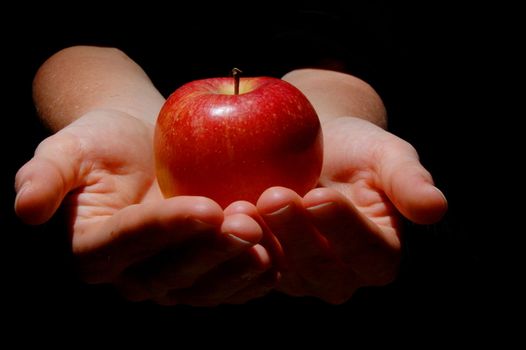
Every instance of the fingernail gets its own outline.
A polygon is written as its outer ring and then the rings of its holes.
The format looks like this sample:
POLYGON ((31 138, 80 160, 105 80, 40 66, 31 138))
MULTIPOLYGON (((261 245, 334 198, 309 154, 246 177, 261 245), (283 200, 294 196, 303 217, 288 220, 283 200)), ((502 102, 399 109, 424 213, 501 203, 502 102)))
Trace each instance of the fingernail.
POLYGON ((200 230, 204 231, 206 230, 210 230, 216 227, 217 226, 200 220, 198 219, 193 219, 191 220, 192 228, 195 230, 200 230))
POLYGON ((317 217, 320 217, 328 214, 332 212, 336 206, 336 202, 327 202, 318 205, 312 206, 307 208, 307 211, 311 214, 317 217))
POLYGON ((233 234, 225 233, 226 241, 223 242, 220 249, 224 253, 234 256, 255 245, 248 241, 242 239, 233 234))
POLYGON ((15 191, 19 194, 27 190, 27 188, 29 188, 31 184, 31 181, 27 181, 19 185, 16 182, 15 185, 15 191))
POLYGON ((442 191, 438 188, 435 186, 433 186, 436 192, 442 196, 440 197, 442 197, 446 207, 448 207, 448 201, 446 197, 442 191))
POLYGON ((228 238, 236 243, 245 245, 250 246, 254 245, 254 244, 248 241, 242 239, 232 234, 228 233, 226 234, 228 238))
POLYGON ((23 183, 19 189, 16 189, 16 185, 15 184, 15 189, 17 192, 17 194, 15 198, 15 209, 19 200, 26 191, 30 188, 32 182, 28 181, 24 183, 23 183))
POLYGON ((266 217, 276 217, 290 214, 292 211, 292 205, 290 204, 286 206, 268 214, 265 214, 266 217))

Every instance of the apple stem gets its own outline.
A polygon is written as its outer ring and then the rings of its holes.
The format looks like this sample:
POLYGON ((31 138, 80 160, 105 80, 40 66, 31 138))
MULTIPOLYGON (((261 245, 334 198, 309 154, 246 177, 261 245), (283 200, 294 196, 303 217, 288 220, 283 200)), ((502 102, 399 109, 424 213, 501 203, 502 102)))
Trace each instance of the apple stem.
POLYGON ((240 75, 242 72, 241 70, 237 68, 233 68, 231 73, 234 79, 234 94, 237 95, 239 94, 239 87, 240 79, 240 75))

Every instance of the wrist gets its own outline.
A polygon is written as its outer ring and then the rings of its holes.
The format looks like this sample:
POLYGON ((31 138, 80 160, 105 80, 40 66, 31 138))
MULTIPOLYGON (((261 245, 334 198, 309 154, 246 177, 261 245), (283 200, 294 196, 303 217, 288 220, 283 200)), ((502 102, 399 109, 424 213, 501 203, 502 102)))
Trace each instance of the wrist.
POLYGON ((304 93, 313 105, 319 116, 322 124, 337 118, 344 116, 351 116, 369 121, 385 129, 387 125, 387 116, 385 108, 381 99, 374 89, 368 84, 362 80, 351 75, 335 71, 316 69, 300 69, 289 72, 282 78, 294 85, 304 93))
POLYGON ((33 82, 33 96, 36 108, 41 119, 51 130, 58 131, 89 112, 98 109, 117 110, 151 123, 155 121, 164 99, 141 68, 121 51, 116 49, 84 46, 76 46, 61 50, 46 61, 39 69, 33 82))

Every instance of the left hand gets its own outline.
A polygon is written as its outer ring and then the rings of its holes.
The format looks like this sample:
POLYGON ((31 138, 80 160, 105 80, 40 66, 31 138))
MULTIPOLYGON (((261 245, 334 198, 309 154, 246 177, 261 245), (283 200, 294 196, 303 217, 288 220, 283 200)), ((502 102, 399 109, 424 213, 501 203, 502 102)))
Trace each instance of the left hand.
POLYGON ((20 218, 28 223, 39 224, 48 220, 61 205, 64 209, 68 223, 72 250, 82 278, 89 283, 111 283, 129 300, 151 300, 164 305, 181 304, 208 306, 223 303, 242 303, 267 293, 274 284, 275 276, 267 251, 258 243, 262 237, 262 229, 252 218, 256 208, 235 204, 236 210, 223 211, 219 205, 209 198, 193 196, 179 196, 165 199, 160 192, 155 176, 152 145, 153 125, 122 112, 98 109, 87 113, 41 143, 32 159, 18 171, 16 180, 17 194, 15 209, 20 218))
POLYGON ((262 194, 257 204, 258 210, 269 229, 279 241, 280 249, 274 249, 274 260, 281 264, 280 269, 282 276, 277 289, 288 294, 298 296, 314 296, 335 304, 347 301, 359 287, 388 284, 396 277, 401 253, 400 213, 411 221, 421 224, 429 224, 440 220, 447 209, 447 202, 444 196, 433 184, 432 177, 419 162, 417 152, 410 144, 367 121, 351 117, 342 117, 326 123, 323 130, 325 143, 324 162, 319 188, 313 189, 302 198, 291 190, 279 187, 270 188, 262 194))

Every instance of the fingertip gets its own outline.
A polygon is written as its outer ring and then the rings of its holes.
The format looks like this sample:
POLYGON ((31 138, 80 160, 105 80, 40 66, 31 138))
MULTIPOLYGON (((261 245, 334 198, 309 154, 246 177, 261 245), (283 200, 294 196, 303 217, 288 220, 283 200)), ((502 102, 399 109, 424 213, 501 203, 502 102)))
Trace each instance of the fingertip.
POLYGON ((244 237, 252 242, 261 244, 272 253, 277 263, 282 262, 282 250, 280 244, 276 238, 271 232, 254 204, 246 201, 239 201, 233 203, 225 209, 225 215, 227 216, 237 214, 244 214, 255 220, 258 224, 262 232, 261 236, 253 236, 253 238, 244 237))
POLYGON ((447 211, 449 204, 448 206, 448 201, 446 196, 445 195, 438 187, 434 186, 433 187, 434 189, 437 194, 438 194, 442 201, 441 200, 441 205, 445 213, 447 211))
POLYGON ((346 203, 347 201, 343 195, 339 192, 335 190, 330 188, 320 187, 321 188, 316 188, 310 191, 305 195, 303 199, 303 203, 305 208, 310 208, 330 203, 346 203))
POLYGON ((383 186, 388 196, 400 213, 413 222, 419 224, 430 224, 438 222, 443 216, 447 210, 447 200, 441 191, 435 186, 431 175, 420 163, 416 154, 412 157, 399 159, 394 156, 385 164, 395 163, 390 166, 385 166, 383 181, 383 186))
POLYGON ((27 181, 20 185, 15 199, 14 208, 16 215, 25 223, 33 225, 38 225, 48 221, 58 208, 59 204, 53 197, 46 193, 45 188, 43 191, 38 188, 38 184, 34 184, 30 181, 27 181))
MULTIPOLYGON (((187 216, 192 217, 193 220, 196 220, 214 227, 219 227, 223 221, 224 217, 223 211, 219 204, 207 197, 193 196, 179 196, 166 199, 162 207, 167 213, 166 217, 172 216, 172 213, 180 213, 183 207, 187 216)), ((175 218, 178 220, 180 219, 177 215, 175 218)))
POLYGON ((294 202, 299 203, 301 202, 301 197, 297 193, 290 189, 282 187, 272 187, 263 192, 263 193, 258 200, 256 206, 259 212, 263 215, 268 215, 280 210, 294 202))
POLYGON ((258 221, 260 218, 257 209, 254 204, 247 201, 236 201, 228 206, 225 210, 226 217, 223 226, 222 230, 229 233, 231 236, 253 245, 260 242, 263 236, 263 230, 258 221))
POLYGON ((238 201, 231 203, 224 211, 225 215, 229 215, 241 213, 251 216, 257 215, 257 209, 254 204, 251 203, 247 201, 238 201))
POLYGON ((58 162, 52 161, 44 157, 39 157, 35 156, 18 171, 15 178, 15 189, 17 193, 15 200, 15 213, 26 223, 35 225, 44 223, 51 218, 58 208, 64 197, 67 193, 74 185, 74 175, 75 171, 65 166, 58 165, 58 162))
POLYGON ((263 231, 259 224, 252 218, 245 214, 239 213, 228 216, 224 221, 221 228, 222 232, 229 235, 233 238, 239 243, 247 245, 252 245, 256 244, 261 241, 263 235, 263 231))
POLYGON ((446 198, 442 191, 432 184, 427 183, 422 185, 409 202, 407 206, 407 213, 404 213, 410 220, 418 224, 432 224, 440 221, 447 211, 448 207, 448 203, 446 198))
POLYGON ((15 210, 16 211, 21 198, 23 198, 25 193, 29 189, 31 185, 31 181, 26 181, 22 183, 18 181, 15 181, 15 187, 16 195, 14 204, 15 210))
POLYGON ((269 253, 263 246, 259 245, 256 245, 250 249, 253 251, 251 252, 254 259, 255 266, 258 271, 262 272, 267 270, 272 267, 272 262, 271 257, 269 253))
POLYGON ((448 202, 446 197, 442 191, 434 185, 430 187, 430 191, 427 208, 428 215, 424 218, 426 219, 423 223, 430 224, 435 223, 441 220, 447 211, 448 209, 448 202))
POLYGON ((221 216, 222 210, 221 206, 216 202, 209 198, 205 197, 193 197, 193 209, 195 210, 196 214, 217 216, 221 216))
POLYGON ((30 189, 31 183, 28 181, 22 184, 17 181, 15 184, 15 189, 17 193, 15 198, 14 207, 15 212, 17 216, 23 220, 24 222, 29 223, 31 215, 30 214, 31 210, 30 209, 30 202, 27 201, 27 193, 30 189))

